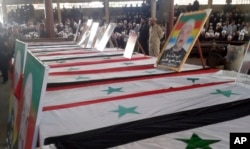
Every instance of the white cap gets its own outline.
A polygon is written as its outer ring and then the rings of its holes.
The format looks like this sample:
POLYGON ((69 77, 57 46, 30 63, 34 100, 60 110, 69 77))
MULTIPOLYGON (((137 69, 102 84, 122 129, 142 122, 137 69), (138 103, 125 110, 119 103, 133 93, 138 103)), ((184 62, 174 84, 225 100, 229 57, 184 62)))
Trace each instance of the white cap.
POLYGON ((215 36, 220 36, 220 33, 219 32, 215 32, 215 36))
POLYGON ((226 30, 222 30, 222 35, 224 32, 224 35, 227 31, 226 30))

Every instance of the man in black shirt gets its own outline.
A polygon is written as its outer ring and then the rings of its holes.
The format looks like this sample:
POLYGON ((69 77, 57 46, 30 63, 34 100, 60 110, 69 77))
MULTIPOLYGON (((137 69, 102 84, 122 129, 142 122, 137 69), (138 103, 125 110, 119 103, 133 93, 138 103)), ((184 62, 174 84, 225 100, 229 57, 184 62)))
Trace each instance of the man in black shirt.
POLYGON ((0 70, 2 74, 3 80, 3 84, 7 82, 8 80, 8 73, 9 63, 11 56, 10 50, 8 46, 7 47, 8 42, 8 38, 6 37, 2 37, 1 35, 0 40, 1 40, 0 47, 0 70))
POLYGON ((139 35, 138 40, 142 47, 146 55, 149 55, 149 49, 148 51, 149 42, 148 44, 149 36, 149 25, 146 18, 144 17, 142 17, 141 20, 141 26, 139 30, 139 35))

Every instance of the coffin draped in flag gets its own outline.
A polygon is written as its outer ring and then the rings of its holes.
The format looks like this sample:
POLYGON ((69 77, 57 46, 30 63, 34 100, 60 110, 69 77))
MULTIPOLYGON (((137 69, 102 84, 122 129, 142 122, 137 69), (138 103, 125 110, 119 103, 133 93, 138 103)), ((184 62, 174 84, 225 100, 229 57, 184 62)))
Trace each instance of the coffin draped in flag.
MULTIPOLYGON (((237 85, 230 79, 225 79, 216 77, 219 72, 209 71, 204 71, 204 73, 194 74, 184 74, 176 76, 152 76, 148 78, 125 80, 122 79, 111 82, 102 82, 95 84, 76 85, 65 87, 48 88, 43 110, 44 118, 41 123, 40 135, 45 144, 56 144, 57 147, 62 146, 69 148, 123 148, 123 144, 129 148, 134 145, 139 146, 136 148, 142 148, 145 143, 144 139, 153 140, 157 140, 156 144, 161 144, 161 136, 167 136, 173 134, 184 131, 190 136, 186 135, 186 139, 191 139, 198 138, 206 140, 215 140, 212 144, 219 143, 220 138, 215 139, 210 136, 203 135, 191 130, 202 127, 218 124, 249 115, 250 100, 249 89, 237 85)), ((185 136, 173 138, 174 142, 179 142, 185 149, 185 136)), ((164 145, 160 145, 162 148, 180 148, 174 145, 171 147, 171 143, 164 145)), ((224 146, 227 145, 228 138, 223 138, 224 146)), ((210 147, 209 143, 206 147, 210 147)))
POLYGON ((249 86, 243 86, 235 82, 236 74, 232 72, 201 67, 196 65, 184 64, 181 72, 177 73, 171 70, 163 70, 155 67, 156 58, 134 52, 130 60, 123 57, 123 50, 119 49, 105 49, 101 52, 94 49, 83 49, 76 45, 66 45, 59 47, 53 45, 40 47, 35 44, 28 49, 44 64, 50 66, 49 75, 45 82, 42 82, 47 86, 45 94, 39 105, 42 109, 39 120, 39 140, 41 146, 46 145, 53 144, 59 149, 81 149, 85 148, 94 149, 112 148, 141 149, 147 148, 152 149, 158 148, 179 149, 220 149, 229 148, 229 136, 231 132, 250 132, 248 124, 250 121, 250 101, 249 86))

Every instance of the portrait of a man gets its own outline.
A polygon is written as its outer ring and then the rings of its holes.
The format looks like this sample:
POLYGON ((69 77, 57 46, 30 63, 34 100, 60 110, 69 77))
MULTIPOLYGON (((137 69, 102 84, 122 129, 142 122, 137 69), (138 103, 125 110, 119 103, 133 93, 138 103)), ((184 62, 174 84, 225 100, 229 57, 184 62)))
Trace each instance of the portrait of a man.
POLYGON ((163 47, 159 56, 156 63, 158 68, 162 68, 171 69, 176 71, 180 71, 196 41, 208 18, 211 12, 211 9, 206 9, 204 10, 196 11, 184 13, 180 15, 176 23, 163 47))
POLYGON ((161 63, 166 63, 171 65, 169 66, 173 66, 175 67, 179 66, 181 62, 186 54, 186 48, 185 50, 184 45, 187 41, 190 35, 191 34, 194 27, 195 21, 192 19, 191 19, 185 23, 181 28, 177 37, 175 44, 170 48, 165 50, 163 55, 161 63))
POLYGON ((30 119, 30 112, 32 101, 32 88, 33 82, 32 78, 33 78, 31 73, 29 73, 29 74, 26 81, 24 89, 23 99, 24 101, 22 109, 21 120, 19 135, 18 142, 18 147, 24 149, 25 147, 26 140, 28 128, 28 124, 30 119))

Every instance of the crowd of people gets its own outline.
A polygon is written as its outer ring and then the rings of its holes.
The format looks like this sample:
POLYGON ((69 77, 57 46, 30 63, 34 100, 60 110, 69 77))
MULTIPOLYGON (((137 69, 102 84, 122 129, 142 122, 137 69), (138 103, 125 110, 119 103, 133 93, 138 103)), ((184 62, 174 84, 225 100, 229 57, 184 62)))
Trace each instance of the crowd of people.
MULTIPOLYGON (((147 4, 141 7, 124 7, 119 10, 114 10, 110 11, 110 21, 118 23, 112 36, 112 40, 115 41, 114 46, 125 48, 129 33, 132 31, 138 33, 138 41, 137 50, 147 55, 158 56, 163 45, 167 38, 164 35, 166 27, 161 21, 154 18, 150 18, 150 8, 147 4)), ((213 10, 209 18, 209 24, 205 25, 199 37, 200 41, 248 41, 250 38, 250 15, 246 12, 242 12, 235 7, 230 11, 225 12, 222 10, 213 10)), ((18 9, 10 11, 8 15, 9 20, 8 24, 1 26, 1 46, 6 45, 5 38, 8 39, 8 47, 10 52, 7 52, 8 58, 13 56, 13 52, 15 39, 30 38, 46 38, 47 36, 44 24, 43 19, 39 18, 34 18, 34 9, 32 5, 26 5, 18 9)), ((62 22, 58 23, 54 13, 55 27, 54 29, 57 37, 70 38, 74 38, 74 36, 82 34, 85 30, 87 20, 92 19, 100 23, 100 27, 105 24, 104 17, 94 13, 90 16, 85 16, 80 11, 81 8, 63 9, 62 10, 62 22), (79 28, 79 32, 77 34, 78 20, 82 20, 79 28)), ((174 14, 176 19, 182 13, 189 11, 194 11, 199 9, 199 0, 194 0, 194 3, 187 6, 181 7, 175 4, 174 14)), ((6 56, 6 50, 1 50, 1 56, 6 56)), ((4 58, 1 58, 1 65, 5 62, 4 58)), ((1 66, 1 72, 4 71, 3 67, 1 66)), ((6 77, 3 82, 6 82, 6 77)), ((56 13, 56 9, 53 11, 56 13)), ((1 73, 4 75, 4 72, 1 73)))
MULTIPOLYGON (((206 24, 199 37, 200 41, 209 41, 213 40, 218 41, 248 41, 250 36, 250 16, 249 12, 246 12, 240 11, 240 9, 232 5, 228 4, 226 4, 223 9, 219 10, 213 10, 209 17, 209 24, 206 24)), ((185 7, 180 7, 177 5, 175 6, 174 13, 175 17, 177 17, 182 13, 192 11, 196 8, 195 5, 195 0, 194 3, 189 5, 185 7)))

